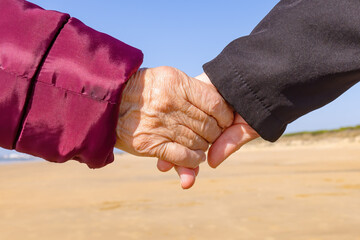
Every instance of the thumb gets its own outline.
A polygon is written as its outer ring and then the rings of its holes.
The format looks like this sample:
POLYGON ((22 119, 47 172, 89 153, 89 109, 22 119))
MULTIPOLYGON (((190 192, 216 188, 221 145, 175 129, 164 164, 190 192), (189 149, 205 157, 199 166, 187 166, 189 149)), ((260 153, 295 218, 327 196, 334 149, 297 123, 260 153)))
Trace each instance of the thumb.
POLYGON ((242 117, 238 114, 236 114, 235 120, 232 126, 225 130, 219 138, 215 142, 210 148, 208 154, 208 162, 211 167, 215 168, 217 167, 232 154, 241 148, 245 144, 258 137, 259 137, 255 130, 250 127, 242 117))

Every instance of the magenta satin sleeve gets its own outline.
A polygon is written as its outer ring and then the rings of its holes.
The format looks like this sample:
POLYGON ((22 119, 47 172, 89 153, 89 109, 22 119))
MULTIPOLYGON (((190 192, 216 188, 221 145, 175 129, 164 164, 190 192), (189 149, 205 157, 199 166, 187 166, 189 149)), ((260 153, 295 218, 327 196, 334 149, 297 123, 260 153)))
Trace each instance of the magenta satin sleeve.
POLYGON ((141 51, 109 36, 91 29, 78 20, 62 13, 44 10, 34 4, 21 0, 0 0, 0 147, 11 149, 37 156, 53 162, 63 162, 73 159, 86 164, 91 168, 98 168, 114 161, 113 150, 116 139, 116 126, 121 95, 124 85, 133 73, 137 71, 143 61, 143 55, 141 51))

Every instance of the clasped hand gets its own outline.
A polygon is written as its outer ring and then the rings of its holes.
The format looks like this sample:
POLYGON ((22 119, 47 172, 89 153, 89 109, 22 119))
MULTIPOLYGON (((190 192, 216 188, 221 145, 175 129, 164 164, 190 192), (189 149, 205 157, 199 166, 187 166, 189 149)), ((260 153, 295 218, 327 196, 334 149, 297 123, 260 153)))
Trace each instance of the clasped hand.
POLYGON ((159 158, 158 169, 162 171, 168 171, 174 167, 180 176, 182 187, 186 189, 191 187, 199 170, 199 164, 206 160, 205 154, 210 144, 214 143, 209 151, 208 158, 210 166, 216 167, 227 157, 247 142, 258 136, 254 130, 239 116, 234 117, 233 111, 204 74, 197 79, 189 77, 184 73, 174 68, 168 67, 160 67, 152 69, 141 69, 129 79, 123 92, 120 108, 117 129, 117 138, 116 147, 134 155, 159 158))

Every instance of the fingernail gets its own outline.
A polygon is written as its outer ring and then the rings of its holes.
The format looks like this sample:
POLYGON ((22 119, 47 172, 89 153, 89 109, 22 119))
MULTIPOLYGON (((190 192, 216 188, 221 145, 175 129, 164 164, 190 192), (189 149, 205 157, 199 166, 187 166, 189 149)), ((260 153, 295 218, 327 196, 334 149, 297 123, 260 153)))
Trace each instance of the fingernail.
MULTIPOLYGON (((188 178, 191 178, 190 175, 186 174, 184 174, 180 176, 181 185, 184 191, 185 190, 189 189, 189 187, 185 184, 188 184, 186 183, 192 180, 188 178)), ((196 177, 196 175, 194 171, 192 171, 192 174, 195 179, 196 177)))
MULTIPOLYGON (((186 174, 180 176, 181 183, 185 183, 186 181, 186 180, 190 177, 186 174)), ((196 177, 195 172, 192 172, 193 177, 196 177)))

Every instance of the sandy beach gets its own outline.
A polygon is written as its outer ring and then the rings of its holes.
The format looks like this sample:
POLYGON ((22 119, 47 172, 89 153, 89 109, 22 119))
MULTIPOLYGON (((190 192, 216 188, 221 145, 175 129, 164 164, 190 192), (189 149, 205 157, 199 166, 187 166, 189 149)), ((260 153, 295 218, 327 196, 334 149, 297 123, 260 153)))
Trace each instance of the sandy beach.
POLYGON ((233 155, 225 164, 214 170, 203 164, 196 185, 190 190, 181 190, 178 179, 175 172, 161 173, 156 170, 156 159, 139 158, 124 154, 117 156, 116 162, 100 170, 90 170, 84 165, 73 162, 62 164, 56 164, 41 162, 0 165, 0 240, 48 240, 143 239, 216 240, 220 239, 253 240, 360 240, 360 139, 336 139, 332 141, 309 142, 295 141, 271 145, 254 144, 233 155))

